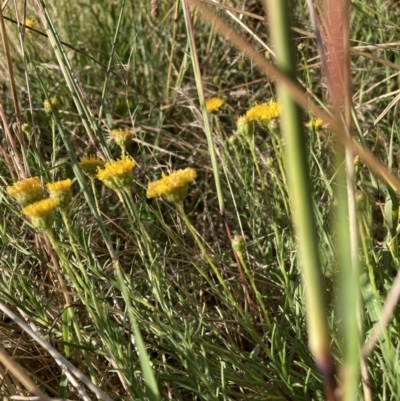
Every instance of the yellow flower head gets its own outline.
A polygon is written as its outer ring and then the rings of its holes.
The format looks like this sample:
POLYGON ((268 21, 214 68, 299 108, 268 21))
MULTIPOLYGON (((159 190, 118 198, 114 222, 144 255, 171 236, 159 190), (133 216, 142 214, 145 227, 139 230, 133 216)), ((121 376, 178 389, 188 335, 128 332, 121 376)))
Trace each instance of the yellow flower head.
POLYGON ((17 201, 23 207, 43 199, 44 194, 42 184, 38 177, 32 177, 17 182, 12 185, 7 187, 7 193, 17 201))
POLYGON ((271 101, 268 103, 257 104, 246 112, 246 116, 249 121, 254 121, 263 122, 272 120, 276 119, 280 116, 281 112, 281 106, 278 102, 271 101))
POLYGON ((146 194, 147 198, 152 198, 157 196, 161 196, 168 201, 175 204, 180 203, 184 200, 187 195, 188 189, 188 184, 194 180, 197 176, 196 171, 192 168, 187 168, 182 170, 178 170, 167 175, 163 174, 161 179, 154 182, 149 183, 146 194))
POLYGON ((129 144, 130 144, 133 138, 133 133, 127 128, 117 128, 119 129, 115 129, 110 132, 110 135, 122 150, 124 153, 126 148, 129 144))
POLYGON ((58 206, 58 201, 54 199, 44 199, 29 205, 22 209, 22 213, 27 216, 31 218, 32 223, 35 228, 40 229, 45 231, 50 230, 52 225, 54 221, 54 209, 58 206))
POLYGON ((92 179, 96 177, 98 168, 103 168, 105 164, 105 162, 98 158, 98 157, 94 155, 91 155, 87 156, 83 156, 82 160, 79 163, 79 164, 83 171, 85 175, 92 179))
POLYGON ((206 109, 208 113, 211 113, 218 110, 225 102, 223 99, 217 97, 213 97, 213 98, 206 99, 205 102, 206 109))
POLYGON ((133 179, 133 169, 136 165, 136 162, 128 156, 124 156, 118 160, 113 160, 105 164, 103 169, 100 168, 98 169, 97 178, 103 182, 108 187, 115 190, 119 188, 129 188, 130 185, 133 179))
POLYGON ((58 201, 58 207, 62 210, 66 210, 72 200, 71 187, 72 182, 69 178, 65 180, 59 181, 46 184, 46 187, 49 192, 51 199, 58 201))
POLYGON ((45 100, 43 104, 44 104, 44 109, 47 114, 51 114, 53 109, 56 110, 57 110, 57 99, 53 97, 50 98, 45 100))
POLYGON ((312 128, 316 131, 320 131, 321 130, 323 125, 323 120, 320 118, 316 118, 318 119, 311 119, 306 125, 307 128, 312 128))
POLYGON ((34 28, 36 24, 35 20, 31 18, 26 18, 25 21, 25 25, 30 28, 34 28))

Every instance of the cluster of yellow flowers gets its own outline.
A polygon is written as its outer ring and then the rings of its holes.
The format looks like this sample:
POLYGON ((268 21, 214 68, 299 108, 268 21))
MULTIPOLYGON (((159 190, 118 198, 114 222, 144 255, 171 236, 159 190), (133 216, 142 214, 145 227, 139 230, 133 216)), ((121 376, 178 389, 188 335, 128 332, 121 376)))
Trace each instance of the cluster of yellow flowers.
POLYGON ((278 119, 281 113, 281 106, 278 102, 271 101, 268 103, 257 104, 251 108, 246 112, 246 117, 248 122, 255 121, 269 121, 274 119, 278 119))
MULTIPOLYGON (((17 182, 12 185, 7 187, 8 194, 20 203, 23 208, 21 212, 30 218, 34 227, 45 231, 50 229, 54 221, 54 209, 59 208, 62 212, 66 211, 72 199, 71 190, 72 180, 68 179, 45 184, 50 197, 44 200, 44 192, 42 184, 38 177, 32 177, 17 182)), ((124 156, 120 159, 111 161, 104 163, 94 155, 89 157, 84 157, 79 164, 87 175, 93 179, 94 169, 97 170, 96 177, 110 188, 117 191, 121 188, 128 190, 133 180, 133 169, 137 164, 132 158, 124 156)), ((195 180, 197 173, 192 167, 171 172, 169 175, 163 174, 161 179, 154 182, 149 183, 146 195, 149 199, 160 195, 167 201, 177 204, 181 203, 187 195, 189 183, 195 180)))
MULTIPOLYGON (((106 163, 103 162, 94 155, 89 158, 83 158, 79 164, 86 174, 92 176, 94 166, 96 166, 97 172, 96 177, 108 187, 114 190, 124 189, 128 191, 133 179, 133 170, 137 163, 128 156, 123 156, 117 160, 112 160, 106 163)), ((188 188, 188 184, 196 178, 197 174, 193 168, 186 168, 186 169, 175 171, 167 175, 163 174, 161 179, 154 182, 149 183, 146 195, 149 199, 157 196, 161 196, 168 201, 174 203, 178 203, 183 201, 187 194, 188 188)))
MULTIPOLYGON (((257 122, 264 128, 268 128, 272 129, 276 127, 282 111, 281 103, 272 100, 261 104, 256 104, 248 110, 245 115, 239 117, 237 121, 237 135, 242 136, 248 139, 250 138, 252 131, 252 123, 257 122)), ((206 99, 205 105, 206 105, 207 112, 211 113, 217 111, 226 102, 222 99, 217 97, 206 99)), ((320 131, 323 126, 323 121, 319 118, 311 119, 306 125, 309 129, 313 129, 316 131, 320 131)))
POLYGON ((71 179, 49 183, 46 186, 50 197, 46 199, 41 181, 38 177, 31 177, 17 182, 12 185, 7 187, 7 193, 12 197, 20 204, 22 208, 21 212, 30 218, 34 227, 45 231, 50 229, 54 221, 54 210, 57 206, 61 210, 65 211, 69 205, 72 199, 71 190, 71 179))

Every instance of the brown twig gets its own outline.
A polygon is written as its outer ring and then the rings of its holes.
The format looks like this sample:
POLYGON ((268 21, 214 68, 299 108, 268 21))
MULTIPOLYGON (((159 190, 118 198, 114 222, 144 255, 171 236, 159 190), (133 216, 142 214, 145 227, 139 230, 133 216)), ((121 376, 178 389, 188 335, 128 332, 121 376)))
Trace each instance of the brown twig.
POLYGON ((0 347, 0 361, 12 374, 29 392, 39 397, 39 401, 52 401, 43 391, 39 389, 33 381, 21 368, 8 354, 3 347, 0 347))

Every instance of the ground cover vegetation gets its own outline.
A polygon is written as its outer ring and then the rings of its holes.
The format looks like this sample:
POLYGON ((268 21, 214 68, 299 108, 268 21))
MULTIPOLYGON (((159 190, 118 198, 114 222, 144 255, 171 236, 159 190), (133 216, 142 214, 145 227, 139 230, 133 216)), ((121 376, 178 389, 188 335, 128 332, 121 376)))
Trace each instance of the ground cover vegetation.
POLYGON ((400 8, 397 1, 353 1, 345 14, 347 1, 314 2, 315 24, 307 1, 269 2, 266 15, 263 2, 109 1, 37 1, 28 3, 8 1, 0 15, 1 56, 0 231, 0 398, 7 400, 21 399, 116 400, 398 400, 400 395, 398 285, 397 273, 399 264, 397 182, 399 130, 398 121, 400 8), (242 46, 225 24, 250 43, 254 53, 242 46), (305 108, 304 98, 320 107, 301 110, 291 102, 293 97, 305 108), (220 19, 213 26, 204 6, 220 19), (278 73, 265 75, 264 63, 278 73))

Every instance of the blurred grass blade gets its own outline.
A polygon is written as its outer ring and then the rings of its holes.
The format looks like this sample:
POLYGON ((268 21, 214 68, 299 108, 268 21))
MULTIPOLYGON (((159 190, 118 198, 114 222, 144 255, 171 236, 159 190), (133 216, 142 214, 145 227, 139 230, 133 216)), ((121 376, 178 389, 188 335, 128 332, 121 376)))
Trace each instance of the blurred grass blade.
MULTIPOLYGON (((286 142, 285 153, 289 192, 294 223, 297 236, 298 248, 302 271, 307 308, 307 319, 309 339, 309 346, 317 366, 324 377, 326 386, 326 396, 329 401, 334 400, 334 371, 333 360, 330 349, 330 340, 324 295, 324 287, 318 251, 318 238, 313 208, 312 189, 307 156, 306 141, 300 107, 296 104, 287 88, 278 82, 279 101, 282 105, 281 125, 286 142)), ((295 82, 296 78, 296 61, 291 34, 289 18, 290 12, 287 0, 278 1, 266 0, 271 34, 277 58, 277 62, 282 71, 295 82)))
POLYGON ((225 207, 221 184, 220 176, 213 135, 207 110, 206 110, 204 93, 200 67, 197 52, 192 21, 189 6, 187 0, 182 0, 182 6, 186 25, 186 29, 191 55, 193 69, 196 83, 197 91, 203 118, 204 128, 206 136, 214 177, 217 193, 221 216, 225 214, 225 207))

